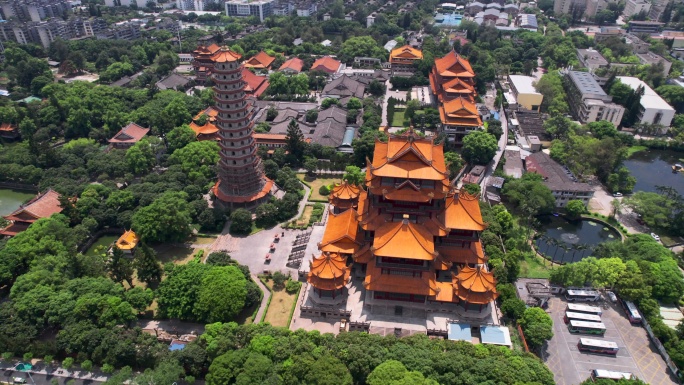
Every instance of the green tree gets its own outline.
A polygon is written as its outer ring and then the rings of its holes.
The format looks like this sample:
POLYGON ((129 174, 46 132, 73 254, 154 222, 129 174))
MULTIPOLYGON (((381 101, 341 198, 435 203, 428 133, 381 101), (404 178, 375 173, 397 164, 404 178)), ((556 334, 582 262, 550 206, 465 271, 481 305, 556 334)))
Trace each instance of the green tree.
POLYGON ((304 136, 302 133, 298 123, 293 118, 288 125, 286 135, 286 148, 296 159, 300 159, 304 151, 306 145, 304 141, 304 136))
POLYGON ((125 281, 129 286, 133 286, 132 283, 133 282, 132 278, 134 271, 130 259, 124 255, 123 251, 115 246, 112 249, 112 254, 107 263, 107 269, 113 281, 121 283, 125 281))
POLYGON ((451 179, 455 178, 458 173, 465 164, 464 160, 461 157, 458 153, 449 151, 444 153, 444 157, 450 174, 449 177, 451 179))
POLYGON ((524 332, 526 341, 532 346, 538 348, 542 346, 545 342, 553 337, 553 322, 550 316, 541 308, 532 307, 525 310, 522 316, 518 321, 524 332))
POLYGON ((535 216, 541 214, 552 212, 555 207, 555 199, 550 189, 543 184, 540 175, 533 173, 525 173, 522 178, 510 181, 505 184, 502 192, 515 206, 520 208, 528 215, 535 216))
POLYGON ((360 110, 362 108, 362 104, 360 100, 358 98, 352 97, 347 103, 346 107, 348 110, 352 110, 352 109, 356 110, 360 110))
POLYGON ((315 123, 318 117, 318 110, 314 109, 313 109, 306 111, 306 116, 305 118, 307 123, 315 123))
POLYGON ((173 128, 166 136, 168 144, 168 153, 172 154, 175 151, 184 147, 190 143, 196 141, 196 136, 194 131, 186 124, 173 128))
POLYGON ((74 363, 74 359, 71 357, 66 357, 62 362, 62 367, 67 370, 71 369, 74 363))
POLYGON ((354 166, 348 166, 345 168, 345 172, 342 178, 343 180, 352 185, 362 186, 365 180, 365 173, 361 171, 360 167, 354 166))
POLYGON ((236 209, 231 215, 230 232, 238 234, 250 234, 252 227, 252 214, 248 211, 244 209, 236 209))
POLYGON ((422 373, 418 372, 409 372, 406 368, 400 361, 392 360, 388 360, 377 366, 367 378, 367 385, 398 385, 402 384, 429 385, 437 385, 437 381, 425 379, 422 373))
POLYGON ((135 174, 140 174, 148 172, 155 165, 156 161, 155 153, 149 140, 144 138, 135 144, 126 151, 126 155, 125 157, 129 170, 135 174))
POLYGON ((578 126, 570 119, 562 115, 557 115, 552 117, 544 122, 544 127, 547 133, 555 139, 566 139, 570 134, 575 132, 578 126))
POLYGON ((511 298, 503 301, 501 305, 501 310, 503 314, 512 319, 516 320, 522 317, 527 307, 524 301, 517 298, 511 298))
POLYGON ((133 268, 135 268, 138 280, 144 282, 149 286, 156 286, 161 281, 162 273, 162 269, 160 264, 157 259, 155 250, 143 243, 135 250, 133 262, 133 268))
POLYGON ((93 362, 90 360, 86 360, 81 363, 81 369, 86 370, 84 371, 89 372, 92 370, 93 366, 93 362))
POLYGON ((304 162, 304 168, 309 176, 314 176, 318 168, 318 160, 315 158, 307 158, 304 162))
POLYGON ((180 164, 184 172, 187 173, 191 180, 205 179, 210 180, 216 176, 215 166, 219 159, 219 145, 214 141, 204 141, 192 142, 181 148, 176 150, 169 158, 170 164, 180 164))
POLYGON ((344 42, 337 56, 344 62, 351 63, 354 57, 371 57, 378 58, 383 60, 387 60, 387 52, 379 45, 377 41, 370 36, 359 36, 355 37, 351 37, 344 42))
POLYGON ((190 225, 192 220, 190 214, 187 202, 187 194, 184 192, 174 192, 170 191, 163 194, 156 199, 148 206, 143 207, 134 214, 132 220, 132 227, 144 242, 179 242, 184 240, 190 235, 191 231, 190 225))
POLYGON ((566 212, 570 218, 575 219, 580 218, 583 213, 586 212, 586 208, 584 204, 581 200, 569 200, 565 207, 566 212))
POLYGON ((471 183, 467 183, 462 186, 462 189, 471 195, 476 195, 480 194, 481 190, 480 186, 477 184, 471 183))
POLYGON ((472 164, 479 164, 484 165, 490 162, 494 157, 498 148, 498 144, 494 136, 484 131, 471 131, 463 139, 462 157, 468 162, 472 164))
POLYGON ((203 276, 198 295, 193 311, 197 319, 207 322, 224 322, 232 319, 242 310, 245 305, 245 300, 247 293, 247 282, 241 271, 236 266, 226 266, 222 267, 214 267, 203 276))

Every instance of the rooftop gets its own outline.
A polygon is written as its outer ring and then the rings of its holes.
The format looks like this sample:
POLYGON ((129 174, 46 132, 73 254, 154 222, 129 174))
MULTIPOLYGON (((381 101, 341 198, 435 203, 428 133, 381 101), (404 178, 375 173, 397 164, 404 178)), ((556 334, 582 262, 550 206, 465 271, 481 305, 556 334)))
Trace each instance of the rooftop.
POLYGON ((573 71, 568 71, 568 75, 572 81, 576 86, 579 90, 582 95, 589 94, 601 96, 607 96, 607 95, 594 78, 593 75, 587 72, 573 71))
POLYGON ((608 65, 608 61, 597 51, 593 49, 577 49, 578 56, 583 59, 583 61, 587 63, 592 64, 599 66, 604 66, 608 65))
POLYGON ((535 94, 539 94, 535 88, 533 84, 535 80, 535 78, 529 76, 519 75, 509 75, 510 80, 516 90, 520 93, 535 94))
POLYGON ((645 83, 641 80, 637 78, 633 77, 627 77, 619 76, 615 77, 623 83, 627 85, 632 89, 635 90, 640 87, 640 86, 644 88, 644 93, 641 98, 640 103, 644 108, 648 108, 664 110, 675 110, 669 104, 652 89, 645 83))
POLYGON ((573 191, 578 192, 593 191, 592 187, 585 183, 580 183, 573 180, 565 168, 550 158, 550 156, 543 152, 537 152, 530 155, 526 158, 526 167, 528 172, 535 172, 541 175, 544 179, 544 184, 553 191, 573 191))

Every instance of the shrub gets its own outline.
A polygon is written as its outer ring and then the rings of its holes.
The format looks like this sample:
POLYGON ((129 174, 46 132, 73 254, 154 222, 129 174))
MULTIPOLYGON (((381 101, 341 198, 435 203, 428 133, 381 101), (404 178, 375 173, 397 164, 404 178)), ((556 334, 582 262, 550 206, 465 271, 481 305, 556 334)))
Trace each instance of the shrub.
POLYGON ((195 383, 195 379, 196 380, 194 376, 189 375, 185 377, 185 379, 186 383, 191 384, 191 385, 195 383))
POLYGON ((62 362, 62 367, 68 370, 69 369, 73 366, 74 362, 74 359, 71 357, 66 357, 62 362))
POLYGON ((33 353, 29 352, 25 353, 24 353, 23 357, 23 361, 28 362, 30 362, 33 358, 33 353))
POLYGON ((277 271, 273 273, 273 283, 274 281, 273 287, 275 290, 279 290, 283 288, 287 279, 289 278, 288 276, 278 271, 277 271))
POLYGON ((113 365, 105 363, 106 364, 103 364, 101 369, 103 373, 109 374, 113 373, 115 369, 113 365))
POLYGON ((292 280, 293 279, 289 279, 286 284, 285 287, 286 292, 290 294, 294 294, 298 291, 301 286, 301 282, 292 280))
POLYGON ((318 193, 323 196, 328 196, 330 193, 330 189, 325 185, 324 185, 320 187, 318 193))

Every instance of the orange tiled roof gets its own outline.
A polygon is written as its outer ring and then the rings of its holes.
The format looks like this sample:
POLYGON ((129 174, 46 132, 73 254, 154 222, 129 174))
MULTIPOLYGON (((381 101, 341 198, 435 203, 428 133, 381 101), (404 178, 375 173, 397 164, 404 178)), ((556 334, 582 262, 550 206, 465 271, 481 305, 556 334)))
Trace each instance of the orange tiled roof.
POLYGON ((312 64, 311 70, 318 70, 333 74, 337 72, 341 64, 341 62, 329 56, 325 56, 318 59, 312 64))
POLYGON ((218 116, 218 110, 217 110, 210 106, 204 110, 198 113, 193 119, 194 120, 199 120, 202 115, 206 115, 208 116, 210 121, 211 121, 215 120, 216 116, 218 116))
POLYGON ((17 128, 18 127, 10 123, 3 123, 1 124, 0 125, 0 131, 4 131, 11 132, 16 130, 17 128))
POLYGON ((248 68, 263 69, 268 69, 271 65, 275 59, 275 57, 272 57, 263 51, 261 51, 256 55, 251 58, 244 63, 244 66, 248 68))
POLYGON ((498 297, 495 280, 493 274, 487 271, 482 267, 473 268, 466 266, 459 271, 455 278, 457 282, 456 293, 460 299, 475 304, 487 304, 498 297))
POLYGON ((347 254, 353 254, 361 248, 362 243, 360 239, 359 229, 355 211, 350 209, 338 214, 330 214, 326 228, 321 243, 318 244, 320 250, 326 252, 333 252, 347 254))
POLYGON ((400 61, 411 60, 423 60, 423 54, 421 50, 414 48, 409 45, 405 45, 398 48, 393 49, 390 54, 390 64, 398 60, 400 61))
POLYGON ((288 60, 283 63, 279 69, 279 70, 283 70, 288 69, 297 72, 301 72, 302 69, 304 65, 304 62, 300 59, 295 57, 295 58, 288 59, 288 60))
POLYGON ((239 61, 241 59, 242 55, 236 52, 231 50, 227 47, 221 47, 218 51, 211 56, 211 60, 216 63, 227 62, 239 61))
POLYGON ((333 290, 340 289, 345 286, 349 279, 351 268, 346 263, 346 258, 337 253, 327 253, 323 252, 319 257, 315 257, 310 263, 310 270, 307 277, 307 281, 313 286, 322 290, 333 290))
POLYGON ((436 295, 439 291, 435 278, 435 272, 431 271, 423 271, 420 277, 414 277, 391 275, 385 275, 381 274, 381 269, 376 266, 374 259, 368 262, 364 284, 365 288, 368 290, 410 294, 431 296, 436 295))
POLYGON ((345 200, 357 199, 362 191, 361 187, 354 185, 348 184, 345 180, 343 182, 334 186, 331 192, 331 200, 334 196, 334 198, 345 200))
POLYGON ((471 243, 470 248, 451 247, 447 244, 441 244, 436 246, 436 250, 439 252, 440 256, 444 258, 445 261, 462 265, 468 264, 469 265, 477 265, 486 263, 487 259, 484 254, 481 243, 482 242, 476 241, 471 243))
POLYGON ((446 82, 442 87, 444 91, 449 93, 470 94, 474 94, 475 92, 474 86, 465 82, 462 78, 455 78, 446 82))
POLYGON ((258 97, 269 87, 268 77, 264 76, 260 76, 253 73, 247 69, 243 67, 242 74, 242 78, 246 83, 245 92, 254 96, 258 97))
POLYGON ((136 143, 144 137, 150 130, 149 128, 145 128, 131 122, 120 130, 116 135, 109 140, 110 143, 136 143))
POLYGON ((475 74, 468 60, 464 59, 453 50, 443 57, 435 59, 435 68, 438 74, 443 77, 475 77, 475 74))
POLYGON ((403 135, 390 135, 386 143, 376 141, 372 165, 367 172, 374 176, 434 180, 440 181, 448 178, 443 152, 443 146, 435 145, 432 139, 421 138, 410 131, 403 135))
POLYGON ((49 217, 53 214, 61 212, 62 208, 59 202, 60 194, 50 188, 44 193, 38 195, 26 204, 4 218, 9 220, 20 219, 18 220, 29 221, 49 217))
POLYGON ((273 181, 265 177, 265 183, 261 190, 249 196, 241 196, 225 195, 220 189, 220 180, 213 186, 212 190, 217 198, 223 202, 241 203, 252 202, 256 201, 264 197, 269 194, 273 186, 273 181))
POLYGON ((471 195, 462 189, 459 193, 447 198, 446 209, 443 214, 445 226, 451 229, 482 231, 486 229, 486 225, 482 218, 481 211, 479 205, 479 201, 476 196, 471 195))
POLYGON ((190 128, 195 132, 196 136, 203 135, 209 135, 216 134, 219 130, 217 126, 212 123, 208 120, 207 121, 203 126, 199 126, 199 125, 193 122, 189 123, 190 128))
POLYGON ((434 248, 433 238, 429 231, 423 226, 419 224, 411 223, 407 220, 399 222, 393 222, 387 223, 380 227, 375 233, 372 249, 374 255, 379 256, 433 261, 437 255, 434 248))
POLYGON ((443 124, 448 125, 458 125, 463 126, 478 127, 482 125, 482 120, 474 104, 462 97, 459 97, 444 103, 439 106, 440 118, 443 124))
POLYGON ((126 230, 120 237, 116 242, 117 247, 122 250, 130 250, 134 249, 137 245, 139 241, 138 237, 133 230, 126 230))
POLYGON ((220 50, 222 48, 221 47, 214 43, 209 46, 205 46, 201 45, 192 53, 201 54, 213 54, 220 50))

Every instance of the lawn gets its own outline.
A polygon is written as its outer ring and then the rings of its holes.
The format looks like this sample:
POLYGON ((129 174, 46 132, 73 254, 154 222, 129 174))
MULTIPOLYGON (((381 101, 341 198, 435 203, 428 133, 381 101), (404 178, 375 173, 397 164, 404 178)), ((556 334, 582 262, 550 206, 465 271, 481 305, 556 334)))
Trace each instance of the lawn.
POLYGON ((272 326, 287 327, 289 326, 290 317, 290 313, 293 305, 297 299, 297 294, 288 294, 283 287, 283 289, 276 291, 273 290, 273 281, 269 280, 266 284, 271 291, 272 296, 264 319, 264 322, 270 323, 272 326))
POLYGON ((538 256, 526 256, 525 260, 521 261, 520 266, 520 272, 519 276, 526 278, 549 278, 550 274, 550 262, 544 260, 538 256))
MULTIPOLYGON (((173 245, 164 244, 153 247, 157 254, 159 260, 162 264, 172 262, 175 264, 180 265, 186 264, 193 259, 194 255, 201 249, 194 249, 191 247, 183 245, 173 245)), ((205 257, 206 255, 206 250, 205 251, 205 257)))
POLYGON ((645 146, 640 146, 636 145, 638 146, 632 146, 627 148, 627 158, 631 157, 633 155, 638 152, 647 150, 647 147, 645 146))
POLYGON ((342 178, 319 178, 311 179, 304 174, 297 174, 298 178, 303 181, 305 181, 311 186, 312 192, 310 199, 312 201, 327 201, 329 197, 319 194, 319 190, 321 186, 325 185, 329 186, 334 183, 340 183, 342 178))
POLYGON ((304 209, 302 216, 297 220, 296 225, 299 226, 303 226, 308 225, 313 209, 313 206, 310 206, 306 205, 304 209))
POLYGON ((404 125, 404 114, 405 110, 401 109, 402 110, 395 110, 392 117, 392 122, 391 120, 390 124, 392 127, 403 127, 404 125))

